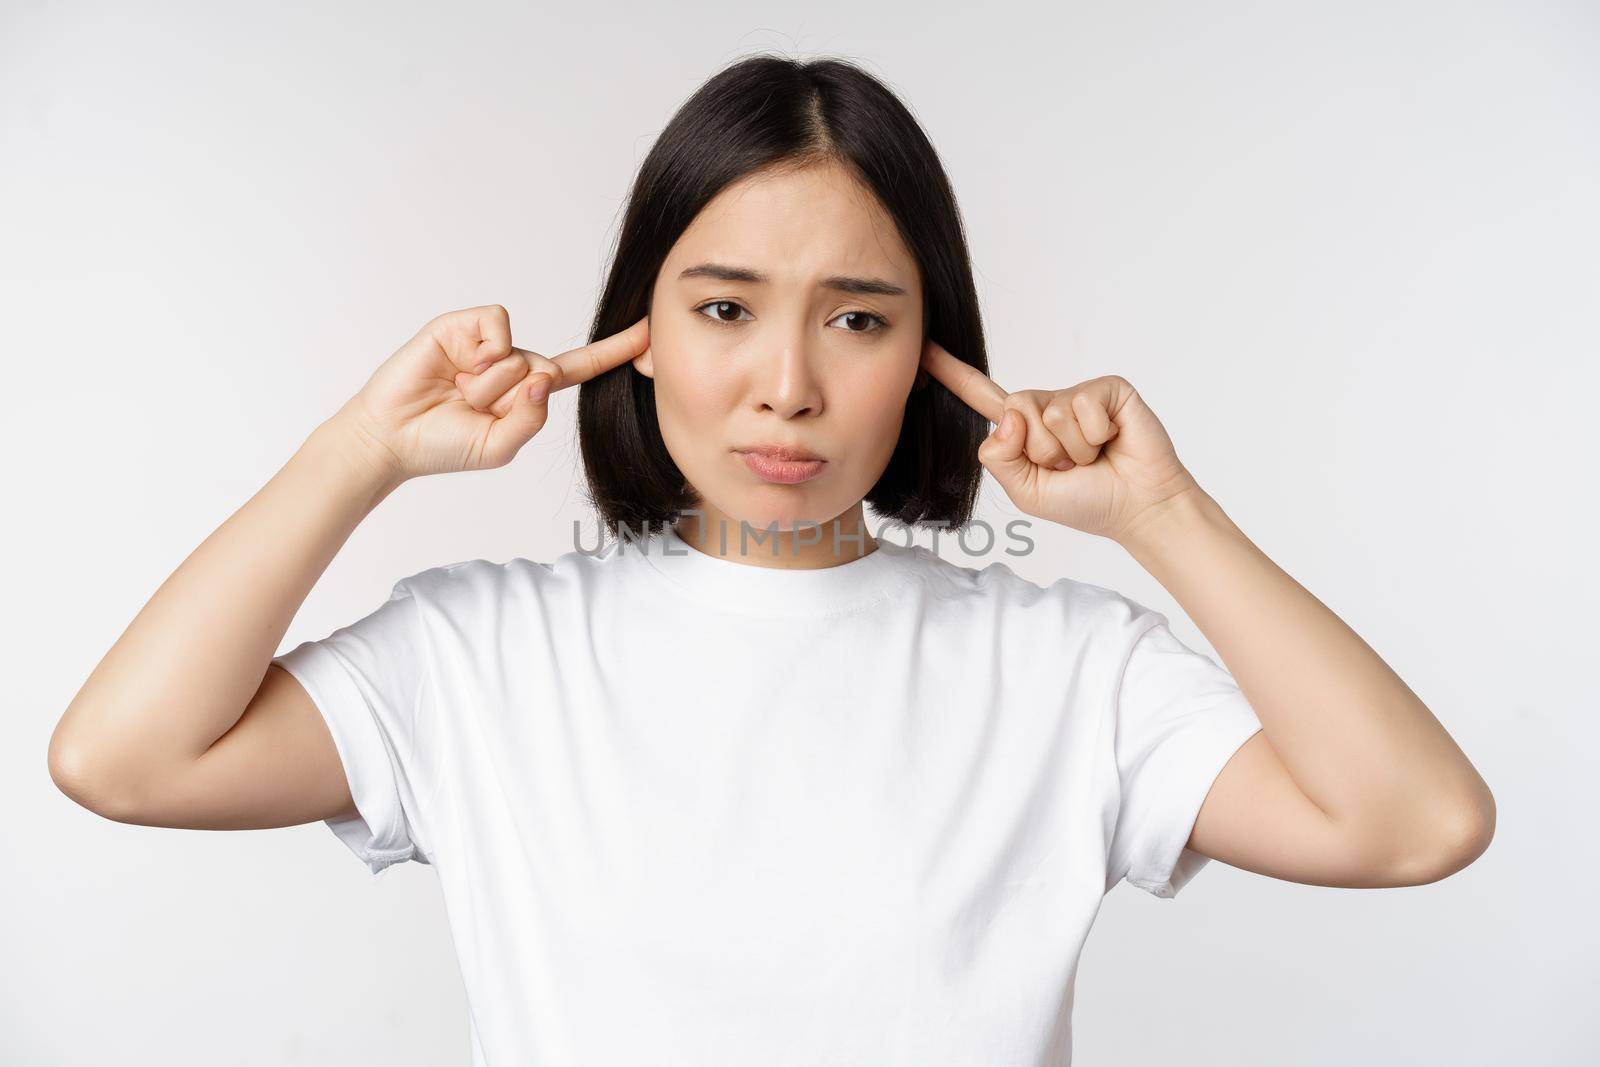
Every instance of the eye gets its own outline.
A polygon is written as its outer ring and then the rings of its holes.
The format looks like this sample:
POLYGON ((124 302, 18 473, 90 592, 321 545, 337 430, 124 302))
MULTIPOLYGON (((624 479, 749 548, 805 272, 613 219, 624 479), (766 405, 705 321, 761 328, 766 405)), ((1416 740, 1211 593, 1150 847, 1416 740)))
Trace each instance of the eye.
POLYGON ((699 314, 707 308, 715 309, 711 315, 705 316, 720 324, 730 324, 740 320, 736 319, 725 319, 720 317, 721 309, 730 308, 744 310, 741 304, 730 300, 716 300, 697 306, 694 310, 699 314))
MULTIPOLYGON (((888 327, 888 321, 877 314, 860 310, 844 312, 831 321, 852 318, 859 324, 864 324, 859 328, 848 326, 844 327, 845 332, 864 334, 880 332, 888 327)), ((697 306, 693 310, 721 325, 729 325, 742 320, 736 317, 731 319, 722 317, 727 308, 748 313, 742 305, 733 300, 713 300, 697 306), (705 314, 708 309, 712 309, 710 314, 705 314)))
POLYGON ((887 328, 888 324, 882 317, 870 312, 857 310, 843 313, 834 320, 855 317, 858 322, 868 323, 860 329, 846 327, 846 332, 865 334, 882 331, 887 328))

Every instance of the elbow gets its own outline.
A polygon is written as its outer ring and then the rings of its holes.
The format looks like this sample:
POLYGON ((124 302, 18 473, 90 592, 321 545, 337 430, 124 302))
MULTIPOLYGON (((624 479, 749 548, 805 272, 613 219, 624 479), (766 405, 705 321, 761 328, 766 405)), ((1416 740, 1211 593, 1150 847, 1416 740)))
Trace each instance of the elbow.
POLYGON ((103 791, 103 782, 83 748, 65 741, 59 728, 50 740, 47 759, 50 778, 60 792, 81 806, 95 811, 103 791))
POLYGON ((1462 868, 1473 862, 1487 850, 1493 838, 1496 824, 1496 807, 1492 793, 1484 783, 1479 794, 1468 807, 1470 814, 1465 821, 1465 829, 1461 836, 1462 849, 1461 854, 1464 858, 1461 863, 1462 868))
POLYGON ((118 775, 114 773, 84 745, 67 739, 58 726, 49 743, 47 761, 50 778, 60 792, 82 807, 112 821, 135 822, 132 805, 118 775))
POLYGON ((1496 811, 1492 793, 1484 786, 1471 797, 1455 805, 1437 821, 1425 845, 1413 849, 1405 869, 1400 872, 1396 884, 1406 886, 1422 885, 1442 880, 1468 867, 1487 851, 1495 833, 1496 811))
POLYGON ((1451 828, 1445 835, 1447 854, 1456 865, 1450 873, 1463 869, 1478 859, 1488 848, 1493 839, 1496 823, 1496 807, 1493 795, 1486 783, 1480 777, 1476 782, 1476 789, 1454 807, 1455 816, 1445 824, 1451 828))

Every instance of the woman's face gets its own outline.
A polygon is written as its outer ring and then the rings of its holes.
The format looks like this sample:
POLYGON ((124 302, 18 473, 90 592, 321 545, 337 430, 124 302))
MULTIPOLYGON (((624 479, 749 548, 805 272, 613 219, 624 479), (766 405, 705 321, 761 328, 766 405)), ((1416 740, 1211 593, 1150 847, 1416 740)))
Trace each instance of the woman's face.
MULTIPOLYGON (((701 500, 708 522, 724 519, 787 532, 806 522, 824 523, 855 510, 884 470, 896 444, 923 345, 921 278, 892 221, 868 190, 835 163, 798 170, 767 170, 735 182, 710 201, 673 246, 657 278, 650 308, 650 348, 633 362, 654 380, 658 417, 665 445, 701 500), (762 464, 743 453, 764 446, 798 449, 822 459, 820 464, 762 464)), ((728 530, 730 546, 740 536, 736 526, 728 530)))

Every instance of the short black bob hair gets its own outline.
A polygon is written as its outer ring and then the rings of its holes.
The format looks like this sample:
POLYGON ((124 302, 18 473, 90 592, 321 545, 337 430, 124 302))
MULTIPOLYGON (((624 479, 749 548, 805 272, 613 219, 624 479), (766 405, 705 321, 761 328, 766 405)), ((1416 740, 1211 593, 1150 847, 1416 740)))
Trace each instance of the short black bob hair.
MULTIPOLYGON (((987 375, 983 330, 966 240, 952 188, 934 149, 912 114, 882 82, 850 61, 832 57, 803 61, 763 53, 744 57, 711 76, 675 113, 642 163, 630 193, 611 267, 589 332, 590 343, 625 329, 649 313, 656 278, 673 245, 707 203, 724 187, 762 168, 832 162, 844 164, 884 206, 921 271, 924 334, 987 375)), ((579 386, 578 429, 590 503, 613 538, 641 536, 700 504, 698 495, 672 459, 659 432, 653 379, 626 362, 579 386)), ((864 499, 877 515, 894 523, 961 529, 970 520, 982 480, 977 450, 991 428, 986 420, 922 370, 909 396, 898 442, 882 475, 864 499)))

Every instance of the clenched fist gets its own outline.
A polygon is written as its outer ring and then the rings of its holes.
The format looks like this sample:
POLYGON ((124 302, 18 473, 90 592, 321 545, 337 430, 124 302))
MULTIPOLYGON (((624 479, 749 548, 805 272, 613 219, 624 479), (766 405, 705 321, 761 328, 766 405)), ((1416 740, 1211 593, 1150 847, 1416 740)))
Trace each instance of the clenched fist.
POLYGON ((545 425, 550 392, 577 385, 644 353, 649 345, 647 318, 609 337, 550 358, 512 344, 508 311, 497 303, 449 312, 434 318, 378 368, 364 386, 335 416, 397 482, 424 475, 503 467, 545 425))

